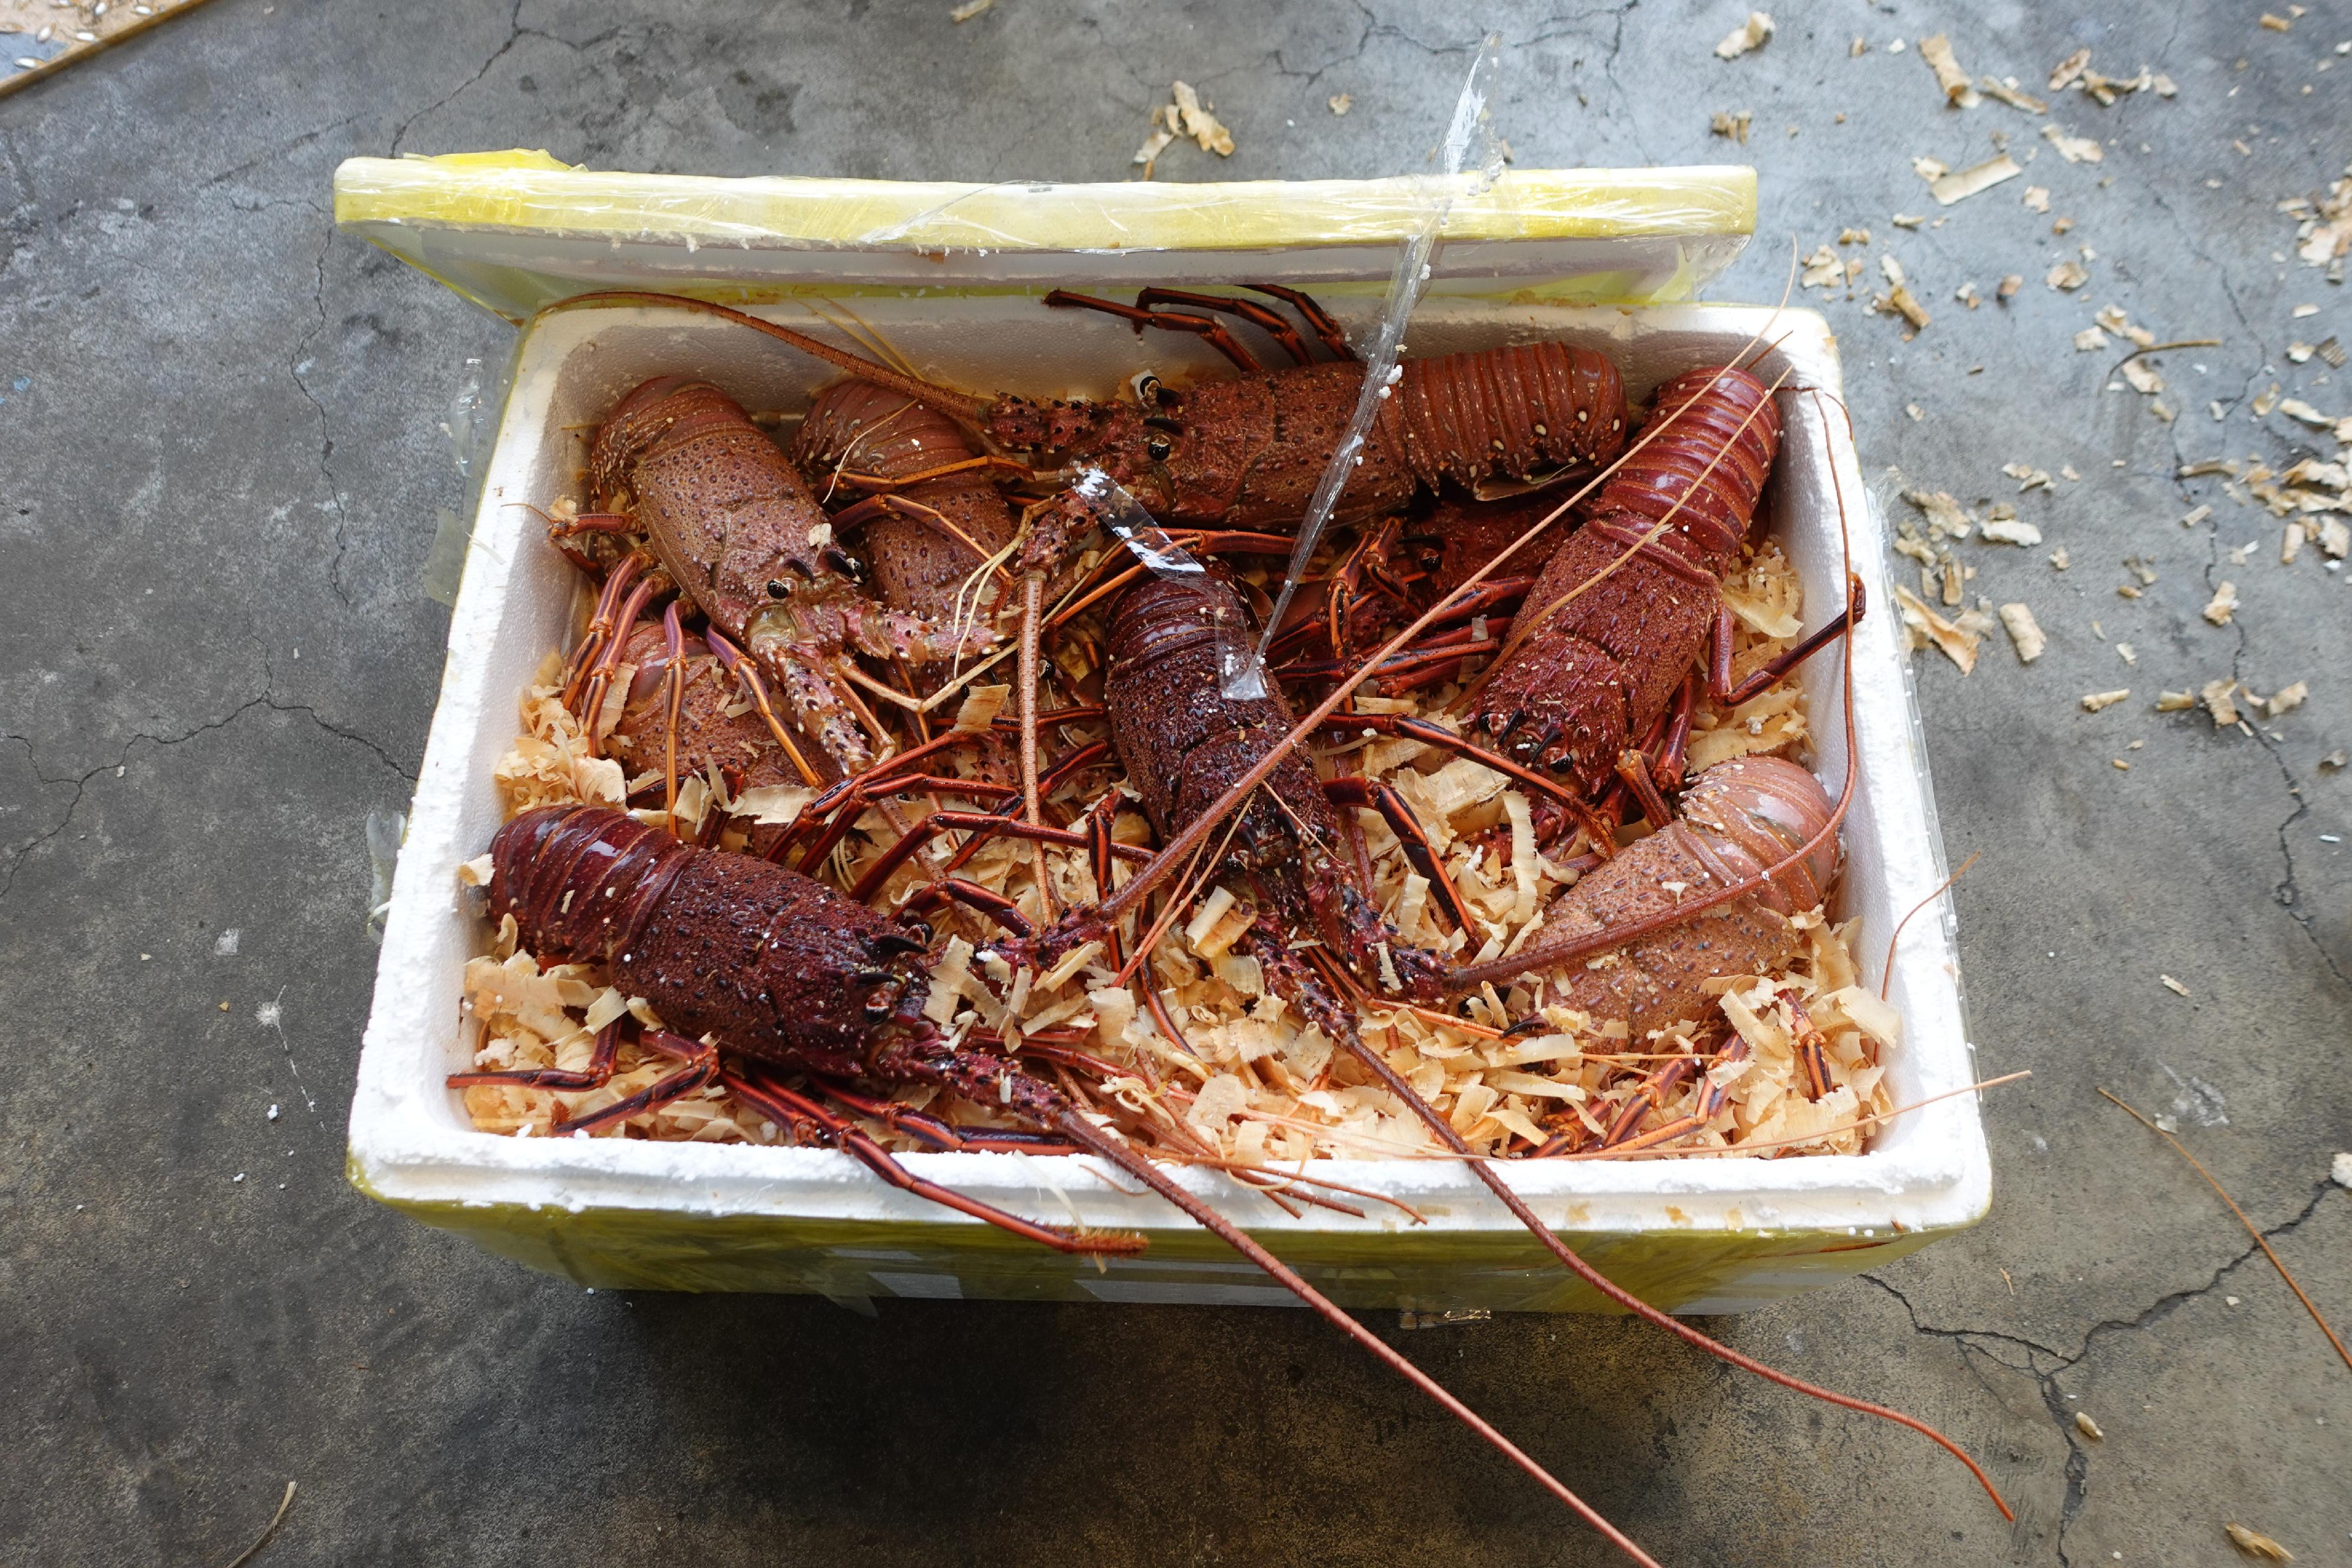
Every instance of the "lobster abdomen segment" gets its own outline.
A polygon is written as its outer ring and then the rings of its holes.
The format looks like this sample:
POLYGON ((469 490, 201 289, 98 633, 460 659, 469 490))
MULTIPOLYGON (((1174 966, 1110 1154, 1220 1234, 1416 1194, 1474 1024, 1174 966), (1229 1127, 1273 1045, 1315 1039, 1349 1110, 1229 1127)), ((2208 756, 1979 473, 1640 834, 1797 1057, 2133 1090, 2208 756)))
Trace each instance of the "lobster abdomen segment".
POLYGON ((1381 422, 1400 441, 1412 473, 1426 487, 1448 479, 1465 486, 1494 476, 1522 477, 1568 465, 1603 464, 1624 444, 1624 399, 1622 380, 1613 361, 1595 351, 1550 340, 1409 361, 1381 422))

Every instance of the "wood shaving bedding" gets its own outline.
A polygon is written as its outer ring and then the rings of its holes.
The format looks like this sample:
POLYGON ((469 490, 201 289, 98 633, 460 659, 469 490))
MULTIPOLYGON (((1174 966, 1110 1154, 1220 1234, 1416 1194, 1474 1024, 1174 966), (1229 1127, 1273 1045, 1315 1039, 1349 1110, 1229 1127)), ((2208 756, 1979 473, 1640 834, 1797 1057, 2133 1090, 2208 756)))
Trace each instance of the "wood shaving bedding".
MULTIPOLYGON (((1856 987, 1853 922, 1832 925, 1819 909, 1798 915, 1803 951, 1785 973, 1724 977, 1718 1012, 1636 1040, 1622 1024, 1550 1007, 1536 1036, 1498 1034, 1536 1012, 1526 988, 1486 989, 1463 1019, 1376 1003, 1360 1013, 1364 1037, 1482 1153, 1520 1152, 1573 1123, 1594 1141, 1664 1058, 1735 1038, 1748 1042, 1748 1059, 1696 1074, 1643 1118, 1652 1126, 1693 1113, 1711 1082, 1725 1087, 1723 1110, 1703 1129, 1671 1146, 1724 1155, 1763 1143, 1756 1156, 1862 1151, 1858 1119, 1892 1109, 1884 1069, 1901 1030, 1890 1009, 1856 987), (1782 992, 1797 997, 1825 1038, 1834 1088, 1820 1101, 1808 1100, 1782 992)), ((1123 1072, 1089 1091, 1100 1106, 1169 1138, 1244 1162, 1435 1155, 1437 1145, 1412 1113, 1265 986, 1257 960, 1231 951, 1252 912, 1222 885, 1202 895, 1159 944, 1146 969, 1124 986, 1091 944, 1040 977, 977 958, 992 929, 958 913, 940 918, 945 942, 931 975, 929 1015, 945 1029, 985 1025, 1015 1039, 1046 1030, 1087 1031, 1086 1048, 1123 1072), (1167 1038, 1145 987, 1183 1038, 1167 1038)), ((1538 852, 1530 801, 1504 775, 1410 739, 1343 742, 1349 769, 1388 780, 1414 808, 1475 920, 1467 937, 1443 925, 1423 880, 1377 812, 1360 811, 1376 902, 1407 940, 1471 956, 1514 951, 1540 929, 1546 906, 1576 878, 1538 852)), ((509 916, 488 954, 467 966, 465 1007, 475 1067, 487 1071, 586 1066, 599 1028, 625 1012, 659 1026, 644 999, 622 997, 593 966, 540 966, 517 947, 509 916)), ((559 701, 560 662, 552 654, 521 700, 522 732, 494 770, 508 813, 572 800, 618 804, 629 780, 587 756, 579 724, 559 701)), ((581 1092, 492 1083, 462 1091, 467 1115, 482 1132, 532 1136, 650 1086, 677 1062, 628 1042, 608 1083, 581 1092)), ((1793 644, 1803 630, 1801 581, 1775 542, 1766 541, 1723 586, 1735 619, 1734 681, 1793 644)), ((1740 756, 1797 753, 1809 737, 1801 690, 1785 679, 1727 713, 1702 697, 1694 715, 1690 770, 1740 756)), ((592 1135, 776 1145, 790 1136, 718 1084, 592 1135)), ((1042 915, 1030 846, 1001 840, 983 847, 959 872, 1042 915)), ((830 868, 838 881, 853 881, 883 852, 890 834, 878 812, 866 812, 830 868)), ((1450 685, 1407 695, 1362 697, 1361 710, 1412 715, 1458 729, 1450 685)), ((1062 906, 1093 897, 1084 852, 1047 847, 1042 861, 1062 906)), ((719 842, 739 845, 753 814, 785 820, 803 803, 751 800, 710 797, 701 809, 734 811, 719 842)), ((908 1087, 895 1097, 960 1123, 989 1124, 993 1111, 908 1087)), ((1139 813, 1121 811, 1114 836, 1136 843, 1150 836, 1139 813)), ((902 1153, 925 1145, 864 1118, 864 1131, 902 1153)), ((469 885, 488 881, 487 855, 467 866, 469 885)), ((911 868, 885 894, 904 894, 911 868)))

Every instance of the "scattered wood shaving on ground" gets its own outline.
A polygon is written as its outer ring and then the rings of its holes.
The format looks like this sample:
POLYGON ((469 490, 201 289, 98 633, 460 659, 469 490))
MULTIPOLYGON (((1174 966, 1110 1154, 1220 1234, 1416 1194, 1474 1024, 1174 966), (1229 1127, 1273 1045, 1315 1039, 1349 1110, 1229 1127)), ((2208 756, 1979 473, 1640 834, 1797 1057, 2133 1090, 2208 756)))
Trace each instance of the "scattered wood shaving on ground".
POLYGON ((2073 136, 2053 124, 2044 124, 2041 134, 2068 163, 2100 162, 2105 158, 2102 143, 2094 139, 2073 136))
POLYGON ((2103 1441, 2105 1433, 2088 1413, 2078 1411, 2074 1417, 2074 1424, 2082 1434, 2095 1441, 2103 1441))
POLYGON ((2062 91, 2077 80, 2088 67, 2092 57, 2092 51, 2086 47, 2078 49, 2058 64, 2053 70, 2047 81, 2047 89, 2053 92, 2062 91))
POLYGON ((2233 700, 2233 695, 2239 688, 2239 683, 2233 678, 2222 677, 2207 683, 2200 689, 2199 699, 2206 708, 2218 728, 2231 727, 2240 723, 2240 716, 2233 700))
POLYGON ((1993 158, 1934 180, 1930 186, 1931 194, 1939 204, 1949 205, 2022 173, 2022 168, 2005 152, 1993 158))
POLYGON ((1729 61, 1759 47, 1774 35, 1775 26, 1771 16, 1760 11, 1752 11, 1743 24, 1734 29, 1715 46, 1714 52, 1717 58, 1729 61))
POLYGON ((2080 263, 2068 258, 2055 265, 2045 277, 2046 285, 2055 290, 2071 290, 2078 288, 2089 281, 2090 274, 2080 263))
POLYGON ((2335 416, 2325 413, 2308 402, 2296 398, 2284 398, 2276 404, 2277 411, 2300 422, 2317 428, 2331 428, 2338 422, 2335 416))
POLYGON ((2048 472, 2021 463, 2011 463, 2003 465, 2001 473, 2020 482, 2020 495, 2038 487, 2054 492, 2054 483, 2048 472))
POLYGON ((989 11, 995 5, 995 0, 966 0, 966 3, 955 6, 950 13, 950 19, 953 23, 960 24, 969 21, 989 11))
POLYGON ((1913 652, 1932 643, 1967 674, 1973 671, 1981 641, 1980 632, 1962 623, 1969 618, 1963 616, 1959 622, 1948 620, 1934 611, 1907 588, 1897 583, 1893 589, 1906 632, 1908 649, 1913 652))
POLYGON ((1202 103, 1192 88, 1180 80, 1171 85, 1182 134, 1191 137, 1202 151, 1214 152, 1223 157, 1230 157, 1235 149, 1229 131, 1202 103))
POLYGON ((2022 204, 2027 209, 2039 213, 2047 214, 2050 203, 2050 191, 2045 187, 2029 185, 2023 193, 2022 204))
POLYGON ((1976 107, 1981 100, 1966 72, 1959 67, 1947 34, 1939 33, 1920 40, 1918 49, 1921 58, 1929 66, 1945 94, 1948 105, 1965 110, 1976 107))
POLYGON ((1343 117, 1348 114, 1353 106, 1353 99, 1351 94, 1343 92, 1333 96, 1327 100, 1327 105, 1330 112, 1336 117, 1343 117))
POLYGON ((2130 696, 2130 689, 2126 688, 2084 695, 2080 700, 2082 708, 2088 713, 2096 713, 2124 701, 2130 696))
POLYGON ((1752 120, 1752 111, 1741 110, 1735 113, 1718 111, 1712 116, 1710 128, 1713 134, 1745 145, 1748 140, 1752 120))
POLYGON ((1180 80, 1171 84, 1172 101, 1153 110, 1151 132, 1130 162, 1143 168, 1146 180, 1152 178, 1158 158, 1179 139, 1191 139, 1203 151, 1229 158, 1235 149, 1232 136, 1190 85, 1180 80))
POLYGON ((2159 974, 2159 981, 2165 988, 2184 998, 2189 998, 2192 994, 2190 988, 2169 974, 2159 974))
POLYGON ((2014 78, 1998 81, 1990 77, 1979 78, 1978 86, 1983 93, 2011 106, 2036 115, 2047 113, 2047 104, 2023 92, 2017 88, 2014 78))
POLYGON ((2021 288, 2025 280, 2022 274, 2009 274, 2002 278, 1996 290, 1996 298, 2000 300, 2005 302, 2012 298, 2021 288))
MULTIPOLYGON (((2276 1541, 2238 1523, 2231 1522, 2224 1525, 2225 1532, 2231 1544, 2247 1556, 2259 1559, 2282 1562, 2294 1561, 2292 1554, 2276 1541)), ((2265 26, 2280 19, 2266 16, 2263 19, 2265 26)), ((2277 30, 2286 30, 2283 24, 2277 30)))
POLYGON ((2000 605, 1999 612, 2000 622, 2011 639, 2021 664, 2031 664, 2042 653, 2046 646, 2046 637, 2039 626, 2030 607, 2021 601, 2000 605))
POLYGON ((2109 345, 2109 340, 2102 329, 2095 325, 2076 333, 2073 340, 2075 350, 2079 352, 2089 352, 2102 350, 2109 345))
POLYGON ((2273 695, 2263 703, 2263 707, 2266 716, 2275 718, 2302 706, 2308 697, 2308 684, 2298 680, 2273 695))
POLYGON ((2226 626, 2231 622, 2239 603, 2236 587, 2231 581, 2224 580, 2220 584, 2212 597, 2201 612, 2203 618, 2215 626, 2226 626))
POLYGON ((2007 544, 2022 547, 2037 546, 2042 541, 2042 535, 2037 525, 2013 517, 1990 518, 1979 528, 1979 538, 1985 542, 2007 544))
POLYGON ((2315 202, 2299 197, 2280 204, 2280 209, 2297 218, 2296 249, 2299 258, 2308 265, 2328 268, 2330 280, 2341 281, 2344 258, 2352 249, 2352 164, 2347 164, 2342 177, 2336 180, 2326 195, 2315 202))

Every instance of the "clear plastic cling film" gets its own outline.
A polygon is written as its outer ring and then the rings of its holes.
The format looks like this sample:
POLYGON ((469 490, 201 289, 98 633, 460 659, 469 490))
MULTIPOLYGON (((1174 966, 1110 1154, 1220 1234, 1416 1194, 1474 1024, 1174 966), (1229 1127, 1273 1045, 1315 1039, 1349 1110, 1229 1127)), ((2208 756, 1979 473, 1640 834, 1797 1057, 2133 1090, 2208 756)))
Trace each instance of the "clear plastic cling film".
POLYGON ((1084 468, 1071 489, 1104 528, 1159 579, 1202 592, 1206 600, 1221 683, 1228 695, 1252 695, 1239 690, 1255 668, 1240 598, 1160 527, 1133 494, 1097 467, 1084 468))
POLYGON ((1254 653, 1241 668, 1226 670, 1223 690, 1230 698, 1255 698, 1268 695, 1262 670, 1267 653, 1342 492, 1361 459, 1360 452, 1381 407, 1401 380, 1404 334, 1414 309, 1433 277, 1432 259, 1449 213, 1464 196, 1475 200, 1490 190, 1505 166, 1487 103, 1501 60, 1499 34, 1488 33, 1475 53, 1439 151, 1444 161, 1444 178, 1427 182, 1428 207, 1420 224, 1401 243, 1379 323, 1365 358, 1362 381, 1351 416, 1310 497, 1285 576, 1254 653), (1475 139, 1480 151, 1470 188, 1465 193, 1459 182, 1475 139))
POLYGON ((512 383, 516 355, 511 351, 489 358, 469 356, 464 360, 448 401, 438 421, 462 487, 457 506, 436 507, 434 535, 418 574, 418 589, 426 598, 454 610, 470 546, 498 429, 512 383))

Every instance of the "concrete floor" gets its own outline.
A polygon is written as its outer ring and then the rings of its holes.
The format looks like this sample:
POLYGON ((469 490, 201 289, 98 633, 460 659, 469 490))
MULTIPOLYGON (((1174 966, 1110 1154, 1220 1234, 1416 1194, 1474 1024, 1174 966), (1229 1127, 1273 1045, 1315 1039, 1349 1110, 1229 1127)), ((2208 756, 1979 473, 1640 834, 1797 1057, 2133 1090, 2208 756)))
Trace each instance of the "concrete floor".
MULTIPOLYGON (((364 819, 404 807, 430 717, 447 613, 418 587, 437 514, 462 496, 438 423, 470 357, 501 354, 509 329, 328 224, 329 175, 345 155, 533 145, 607 168, 900 177, 1118 179, 1171 77, 1201 85, 1240 144, 1228 162, 1180 148, 1165 177, 1335 176, 1413 170, 1452 99, 1477 23, 1404 5, 1001 2, 967 26, 920 4, 361 7, 222 0, 0 105, 0 1015, 10 1019, 0 1092, 0 1407, 11 1412, 0 1525, 9 1561, 224 1563, 253 1542, 289 1478, 301 1494, 262 1563, 657 1562, 1601 1563, 1612 1554, 1417 1397, 1301 1312, 887 1302, 872 1321, 820 1301, 583 1294, 376 1208, 341 1180, 342 1127, 373 969, 364 819)), ((2013 1529, 1924 1440, 1728 1374, 1636 1323, 1533 1318, 1402 1336, 1408 1348, 1669 1563, 2226 1563, 2225 1520, 2273 1534, 2308 1563, 2352 1560, 2352 1378, 2230 1216, 2170 1150, 2094 1094, 2096 1084, 2167 1113, 2336 1320, 2352 1328, 2352 1197, 2327 1179, 2352 1131, 2342 1051, 2352 1023, 2352 779, 2319 758, 2352 742, 2352 574, 2276 563, 2277 523, 2174 470, 2197 457, 2306 455, 2311 433, 2247 405, 2273 380, 2333 413, 2352 411, 2345 375, 2282 350, 2352 329, 2343 291, 2296 261, 2280 198, 2318 193, 2352 156, 2342 0, 2271 32, 2244 6, 1784 7, 1778 37, 1730 65, 1708 53, 1746 7, 1490 8, 1510 44, 1497 118, 1522 166, 1755 160, 1763 176, 1759 239, 1712 297, 1776 298, 1789 253, 1868 226, 1936 317, 1922 335, 1835 300, 1864 458, 1974 503, 2008 497, 2070 554, 1964 544, 1977 592, 2035 607, 2052 648, 2026 670, 1995 633, 1973 677, 1927 653, 1920 679, 1948 851, 1984 857, 1957 895, 1984 1064, 2036 1074, 1988 1104, 1998 1195, 1985 1225, 1841 1289, 1712 1327, 1757 1355, 1930 1418, 1983 1458, 2020 1511, 2013 1529), (2015 109, 1945 110, 1910 40, 1942 27, 1969 68, 2040 84, 2080 44, 2113 76, 2152 64, 2179 87, 2104 109, 2071 92, 2051 119, 2107 144, 2104 164, 2064 164, 2015 109), (2164 337, 2227 340, 2166 358, 2170 425, 2069 340, 2108 301, 2164 337), (2244 736, 2151 699, 2232 673, 2264 693, 2308 679, 2309 704, 2244 736), (1990 157, 1995 131, 2040 154, 2022 181, 1938 210, 1909 163, 1990 157), (2016 271, 2024 291, 1971 313, 1951 293, 2016 271), (2087 242, 2092 284, 2060 295, 2042 275, 2087 242), (2005 462, 2085 476, 2017 497, 2005 462), (1753 110, 1746 148, 1709 137, 1710 111, 1753 110), (2224 577, 2245 604, 2225 629, 2198 612, 2224 577), (2154 565, 2144 597, 2116 597, 2126 555, 2154 565), (2129 685, 2128 703, 2087 716, 2080 694, 2129 685)))

